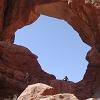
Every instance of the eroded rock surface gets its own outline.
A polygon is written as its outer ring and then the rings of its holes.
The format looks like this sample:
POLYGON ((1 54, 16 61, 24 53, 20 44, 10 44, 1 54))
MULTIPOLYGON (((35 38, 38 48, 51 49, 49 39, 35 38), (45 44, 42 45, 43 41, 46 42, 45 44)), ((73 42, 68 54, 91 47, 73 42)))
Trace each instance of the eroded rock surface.
POLYGON ((98 2, 95 0, 94 1, 94 3, 90 2, 93 0, 80 0, 82 1, 78 0, 61 0, 62 2, 53 3, 41 5, 38 5, 36 6, 37 12, 41 13, 45 15, 54 17, 62 19, 66 21, 78 32, 81 37, 83 41, 92 46, 96 45, 97 43, 99 46, 100 34, 99 36, 100 30, 100 1, 98 0, 98 2))
POLYGON ((38 83, 33 85, 28 86, 24 92, 19 96, 17 100, 79 100, 72 94, 66 94, 68 93, 62 94, 56 94, 55 90, 56 91, 54 88, 44 84, 38 83))
POLYGON ((36 14, 34 8, 35 10, 34 0, 26 1, 28 0, 20 0, 22 1, 18 0, 1 0, 0 3, 0 40, 2 41, 13 42, 14 36, 15 31, 20 28, 28 24, 30 24, 36 20, 38 18, 39 14, 36 14))
POLYGON ((75 86, 76 84, 75 83, 70 81, 56 80, 51 80, 51 82, 50 87, 51 85, 54 89, 55 87, 56 92, 59 93, 74 93, 75 86))
POLYGON ((77 31, 78 31, 83 41, 92 46, 96 45, 96 46, 99 50, 100 36, 99 38, 100 28, 100 1, 98 0, 61 0, 40 0, 33 0, 29 1, 25 0, 16 0, 18 1, 12 0, 1 0, 0 5, 0 36, 1 40, 3 40, 11 42, 13 38, 14 34, 17 29, 22 27, 35 21, 39 16, 41 14, 58 18, 62 19, 66 21, 77 31))
POLYGON ((14 94, 18 94, 22 92, 22 90, 24 90, 27 86, 27 85, 39 82, 47 84, 51 83, 48 81, 55 79, 55 77, 54 76, 47 73, 42 70, 40 65, 37 60, 37 56, 36 55, 31 53, 32 52, 27 49, 27 48, 13 44, 11 44, 4 42, 0 42, 0 96, 4 96, 14 94))
POLYGON ((87 57, 87 59, 89 62, 86 73, 82 81, 81 81, 76 84, 75 83, 74 92, 80 100, 82 100, 95 96, 96 92, 98 94, 100 90, 100 73, 99 75, 100 69, 100 19, 100 0, 29 0, 31 1, 25 0, 1 0, 0 3, 0 41, 6 41, 7 43, 1 42, 0 43, 0 87, 0 95, 4 94, 3 91, 5 88, 9 90, 9 94, 12 86, 13 88, 14 86, 13 91, 15 87, 15 91, 16 91, 16 87, 20 87, 23 88, 24 86, 21 82, 25 80, 25 76, 30 76, 30 74, 26 72, 29 71, 32 75, 33 71, 36 78, 31 78, 34 80, 31 82, 37 82, 37 80, 48 83, 47 81, 50 79, 55 79, 53 76, 49 75, 42 70, 36 59, 36 56, 28 51, 26 48, 19 47, 15 45, 7 44, 9 43, 13 43, 14 42, 14 38, 15 32, 17 29, 21 28, 26 25, 33 23, 40 15, 41 14, 61 19, 66 21, 78 32, 80 36, 83 41, 84 42, 91 46, 92 49, 88 52, 87 57), (23 58, 23 54, 25 58, 24 60, 23 58), (37 74, 40 73, 42 74, 37 74))

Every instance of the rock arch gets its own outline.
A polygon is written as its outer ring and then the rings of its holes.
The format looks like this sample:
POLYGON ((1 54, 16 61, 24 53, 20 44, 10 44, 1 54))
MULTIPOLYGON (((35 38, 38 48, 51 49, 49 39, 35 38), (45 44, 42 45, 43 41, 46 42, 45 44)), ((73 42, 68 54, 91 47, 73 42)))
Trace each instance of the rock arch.
MULTIPOLYGON (((92 47, 92 48, 87 55, 87 60, 89 61, 89 65, 88 66, 87 71, 82 81, 76 84, 76 87, 74 91, 77 96, 82 99, 90 97, 94 95, 97 91, 96 91, 100 86, 99 87, 100 81, 99 82, 100 77, 99 73, 100 67, 99 69, 100 63, 99 64, 100 46, 100 1, 94 1, 94 3, 91 3, 90 0, 72 0, 69 2, 70 0, 50 0, 48 3, 48 0, 43 0, 45 1, 39 0, 38 1, 34 0, 29 1, 23 0, 16 0, 18 1, 12 0, 1 0, 0 5, 0 40, 3 41, 3 46, 4 45, 6 45, 7 48, 13 43, 15 32, 18 29, 24 26, 34 22, 40 15, 41 14, 42 14, 54 17, 59 18, 68 22, 79 34, 83 41, 92 47), (82 92, 82 94, 79 93, 80 89, 82 92), (6 43, 11 43, 7 46, 7 45, 6 43), (6 42, 5 44, 4 42, 4 41, 6 42)), ((3 62, 3 60, 1 57, 1 62, 3 62)), ((1 44, 1 50, 2 48, 2 42, 1 44)), ((2 53, 1 51, 1 55, 2 57, 2 53)))

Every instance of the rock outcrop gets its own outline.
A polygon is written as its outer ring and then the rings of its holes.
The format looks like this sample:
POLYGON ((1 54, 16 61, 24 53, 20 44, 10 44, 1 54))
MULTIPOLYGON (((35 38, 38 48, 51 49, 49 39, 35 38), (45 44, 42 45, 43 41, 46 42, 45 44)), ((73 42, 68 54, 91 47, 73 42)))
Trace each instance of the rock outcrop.
POLYGON ((99 45, 100 36, 99 38, 100 29, 100 1, 98 0, 93 0, 95 2, 93 3, 91 2, 92 0, 81 0, 82 1, 78 0, 59 0, 59 2, 45 4, 43 5, 37 5, 36 7, 36 11, 45 15, 55 17, 66 21, 77 31, 84 42, 91 46, 97 45, 96 46, 99 50, 99 46, 98 48, 97 44, 99 45))
POLYGON ((50 86, 51 86, 55 89, 57 93, 72 93, 73 95, 75 87, 76 84, 75 83, 70 81, 56 80, 51 80, 50 86))
POLYGON ((0 97, 5 97, 10 95, 19 94, 27 87, 27 85, 39 82, 47 84, 51 83, 48 81, 55 79, 55 77, 54 76, 47 73, 43 71, 40 65, 37 60, 38 57, 34 54, 30 53, 32 52, 27 49, 27 48, 13 44, 9 44, 5 42, 0 42, 0 97))
POLYGON ((66 21, 77 31, 78 31, 83 41, 92 46, 96 45, 96 46, 99 50, 99 46, 98 46, 100 41, 99 37, 100 29, 100 1, 98 0, 61 0, 40 0, 33 0, 29 1, 23 0, 19 1, 21 0, 14 1, 16 0, 1 0, 0 4, 0 8, 3 8, 1 9, 0 10, 0 37, 3 42, 3 40, 6 41, 11 42, 13 39, 15 31, 20 28, 35 21, 39 16, 41 14, 42 14, 58 18, 62 19, 66 21))
POLYGON ((19 96, 17 100, 79 100, 72 94, 66 94, 68 93, 60 94, 56 94, 55 89, 54 88, 44 84, 38 83, 37 84, 31 85, 26 88, 24 92, 23 90, 23 93, 19 96))
POLYGON ((36 78, 35 79, 31 78, 35 81, 31 81, 34 83, 37 79, 41 82, 46 82, 47 84, 51 84, 47 81, 54 79, 56 79, 51 75, 49 75, 43 71, 38 63, 34 54, 30 54, 26 48, 20 49, 22 47, 11 44, 14 42, 15 31, 20 28, 21 28, 26 25, 33 23, 40 15, 41 14, 61 19, 67 21, 79 34, 81 38, 86 44, 90 45, 92 49, 88 52, 87 57, 86 57, 89 62, 86 73, 84 76, 83 80, 75 84, 74 89, 74 94, 81 100, 87 99, 88 98, 93 97, 100 93, 100 64, 100 13, 100 0, 29 0, 31 1, 25 0, 1 0, 0 3, 0 41, 6 41, 4 42, 0 42, 0 95, 4 94, 3 91, 5 88, 9 89, 9 94, 11 90, 11 86, 16 88, 16 86, 19 87, 23 88, 24 86, 20 81, 24 80, 25 76, 31 76, 26 72, 28 71, 32 74, 33 72, 36 78), (23 54, 26 58, 24 59, 22 58, 23 54), (41 73, 39 77, 37 73, 41 73), (28 61, 26 63, 25 59, 26 60, 28 61), (23 53, 23 49, 25 50, 23 53), (14 72, 14 76, 12 75, 14 72))
POLYGON ((39 14, 36 14, 34 9, 35 9, 34 3, 36 2, 32 2, 35 0, 26 1, 28 0, 20 0, 22 1, 18 0, 1 0, 0 3, 0 40, 2 41, 6 41, 11 43, 12 42, 13 44, 14 40, 14 34, 16 30, 28 24, 30 24, 36 20, 38 18, 39 14))

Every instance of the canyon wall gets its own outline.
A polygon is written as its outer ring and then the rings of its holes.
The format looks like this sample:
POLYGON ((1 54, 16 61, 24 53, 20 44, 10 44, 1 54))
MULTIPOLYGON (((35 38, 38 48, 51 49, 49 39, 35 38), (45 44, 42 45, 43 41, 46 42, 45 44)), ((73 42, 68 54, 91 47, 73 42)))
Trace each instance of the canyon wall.
POLYGON ((10 95, 19 94, 29 85, 32 84, 41 82, 40 83, 50 84, 50 80, 52 80, 56 79, 55 76, 49 74, 43 71, 39 63, 38 62, 37 58, 38 58, 35 54, 31 53, 31 51, 24 47, 18 45, 12 44, 5 42, 0 42, 0 97, 5 97, 10 95))
MULTIPOLYGON (((95 96, 100 93, 100 85, 99 87, 100 81, 99 82, 100 76, 99 72, 100 68, 100 60, 99 62, 100 56, 100 0, 29 0, 31 1, 25 0, 1 0, 0 3, 0 55, 0 87, 0 93, 1 97, 4 93, 6 95, 3 90, 4 88, 8 91, 12 91, 11 87, 9 86, 12 86, 14 90, 18 93, 21 87, 21 91, 26 87, 21 83, 25 81, 26 77, 30 77, 30 74, 35 75, 36 79, 32 81, 33 83, 39 81, 45 83, 50 85, 50 80, 55 80, 55 76, 48 74, 42 70, 41 66, 39 65, 37 60, 37 56, 31 53, 30 52, 30 51, 23 47, 18 46, 13 44, 14 42, 15 32, 20 28, 24 27, 24 26, 32 23, 38 19, 40 15, 41 14, 57 18, 63 20, 64 20, 70 24, 79 34, 81 38, 86 44, 90 45, 92 49, 88 52, 86 59, 88 60, 89 64, 87 68, 87 70, 84 76, 83 80, 75 84, 74 89, 72 89, 74 94, 79 98, 84 99, 95 96), (42 81, 41 79, 41 74, 43 79, 42 81), (25 58, 23 60, 23 54, 25 58), (26 59, 28 61, 23 61, 26 59), (14 74, 11 73, 13 72, 14 74), (36 74, 39 73, 38 75, 36 74), (18 89, 17 91, 15 90, 18 89)), ((27 79, 26 81, 26 85, 28 83, 27 79)))

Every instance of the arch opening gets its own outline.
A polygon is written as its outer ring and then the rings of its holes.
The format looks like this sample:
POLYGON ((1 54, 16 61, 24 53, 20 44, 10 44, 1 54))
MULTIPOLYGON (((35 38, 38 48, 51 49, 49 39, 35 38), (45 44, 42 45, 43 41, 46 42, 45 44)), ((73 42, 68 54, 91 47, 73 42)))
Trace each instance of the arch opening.
POLYGON ((85 59, 87 51, 91 48, 90 47, 84 43, 82 41, 77 32, 68 24, 65 21, 54 18, 41 15, 39 19, 37 21, 30 25, 24 27, 20 29, 16 32, 15 43, 16 44, 22 45, 28 48, 34 53, 38 56, 38 60, 43 70, 56 76, 58 80, 59 79, 62 79, 67 75, 70 81, 78 82, 79 81, 83 78, 84 73, 85 73, 88 62, 85 59))

